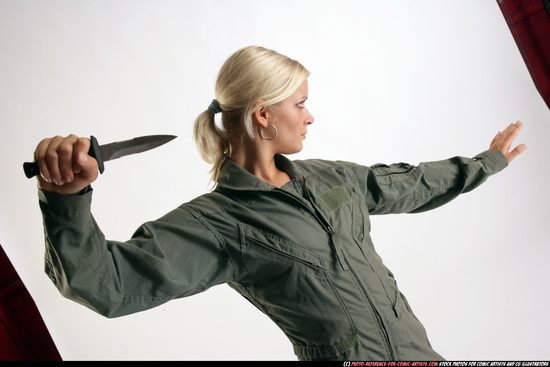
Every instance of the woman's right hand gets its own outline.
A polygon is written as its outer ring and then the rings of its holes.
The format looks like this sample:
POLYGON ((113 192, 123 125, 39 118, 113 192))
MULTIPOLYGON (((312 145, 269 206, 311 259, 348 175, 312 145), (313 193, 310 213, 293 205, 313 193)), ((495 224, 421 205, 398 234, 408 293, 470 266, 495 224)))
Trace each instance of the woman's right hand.
POLYGON ((34 153, 34 159, 38 163, 40 171, 38 178, 38 186, 43 190, 65 195, 76 194, 97 179, 98 173, 98 165, 96 160, 92 157, 88 155, 91 143, 88 138, 80 138, 74 135, 70 135, 66 137, 58 136, 42 140, 38 145, 34 153))

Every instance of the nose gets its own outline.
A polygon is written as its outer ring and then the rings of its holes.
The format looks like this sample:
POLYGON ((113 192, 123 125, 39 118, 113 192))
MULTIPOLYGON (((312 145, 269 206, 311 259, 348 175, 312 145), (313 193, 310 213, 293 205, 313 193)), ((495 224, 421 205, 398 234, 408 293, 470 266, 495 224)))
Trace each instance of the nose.
POLYGON ((309 125, 313 123, 314 121, 314 117, 309 113, 309 109, 308 111, 308 115, 306 119, 306 123, 309 125))

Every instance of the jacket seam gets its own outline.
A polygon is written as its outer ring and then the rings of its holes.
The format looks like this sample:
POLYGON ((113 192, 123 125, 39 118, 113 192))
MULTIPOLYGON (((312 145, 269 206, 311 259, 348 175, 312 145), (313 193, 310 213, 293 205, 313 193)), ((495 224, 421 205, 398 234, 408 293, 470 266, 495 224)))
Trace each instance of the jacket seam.
POLYGON ((347 167, 343 164, 336 163, 334 162, 329 162, 333 164, 331 166, 319 168, 312 172, 313 171, 307 171, 302 167, 300 165, 300 169, 301 167, 303 171, 303 177, 307 179, 307 178, 312 176, 321 174, 326 171, 330 170, 333 171, 339 168, 342 168, 347 171, 347 167))
POLYGON ((184 210, 191 214, 198 221, 217 239, 219 244, 223 249, 228 258, 231 263, 233 271, 232 272, 232 281, 236 281, 237 277, 236 270, 237 272, 237 266, 230 253, 227 249, 227 246, 224 239, 210 223, 200 214, 193 209, 186 206, 180 206, 179 209, 184 210))

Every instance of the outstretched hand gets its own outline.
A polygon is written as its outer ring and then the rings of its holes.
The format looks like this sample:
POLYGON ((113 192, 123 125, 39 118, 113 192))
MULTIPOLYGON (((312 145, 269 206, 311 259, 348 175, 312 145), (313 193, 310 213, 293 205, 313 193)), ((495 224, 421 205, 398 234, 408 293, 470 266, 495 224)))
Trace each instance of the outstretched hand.
POLYGON ((516 137, 523 126, 522 121, 516 121, 518 122, 509 125, 504 131, 500 132, 495 136, 490 145, 489 150, 498 150, 502 152, 507 159, 509 163, 520 154, 526 150, 527 146, 526 144, 520 144, 510 151, 512 145, 516 137))

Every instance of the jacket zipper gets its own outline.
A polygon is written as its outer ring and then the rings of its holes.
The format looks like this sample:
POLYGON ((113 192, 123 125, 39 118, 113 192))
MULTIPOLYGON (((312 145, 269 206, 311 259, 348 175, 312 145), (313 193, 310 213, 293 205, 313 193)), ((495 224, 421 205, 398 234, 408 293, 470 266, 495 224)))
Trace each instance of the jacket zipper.
MULTIPOLYGON (((274 190, 292 199, 297 202, 303 207, 307 209, 313 216, 331 236, 331 241, 333 244, 338 259, 343 269, 346 270, 350 269, 355 278, 360 285, 363 292, 376 316, 380 328, 383 332, 384 338, 392 360, 396 359, 392 344, 391 344, 388 332, 384 322, 368 293, 362 284, 361 280, 345 258, 343 252, 337 248, 338 244, 335 231, 332 228, 328 222, 315 206, 312 201, 304 179, 302 183, 302 188, 307 199, 310 203, 314 210, 313 210, 303 203, 300 199, 289 193, 281 189, 276 189, 274 190)), ((395 306, 393 306, 395 312, 395 306)))
POLYGON ((320 223, 323 228, 330 236, 332 245, 339 263, 343 270, 348 270, 348 266, 344 259, 344 255, 338 240, 335 235, 335 232, 328 222, 324 217, 318 210, 313 203, 304 182, 303 189, 307 199, 310 202, 313 209, 312 209, 304 203, 303 204, 302 199, 298 198, 291 194, 281 189, 277 188, 273 190, 290 198, 301 205, 304 208, 320 223))

